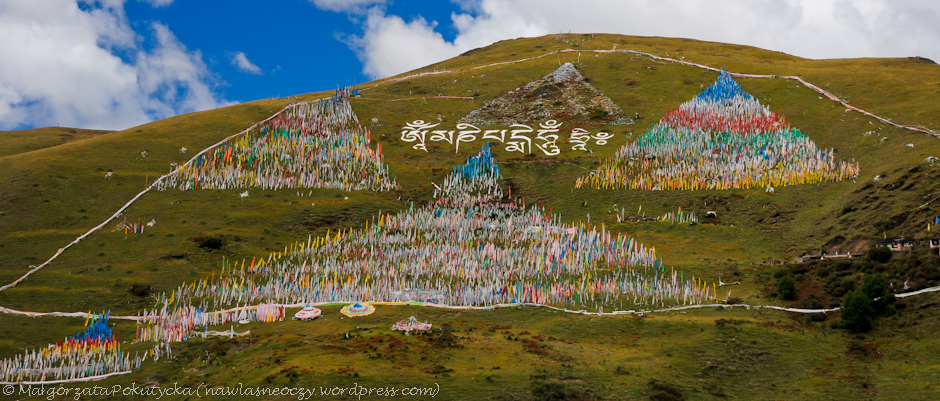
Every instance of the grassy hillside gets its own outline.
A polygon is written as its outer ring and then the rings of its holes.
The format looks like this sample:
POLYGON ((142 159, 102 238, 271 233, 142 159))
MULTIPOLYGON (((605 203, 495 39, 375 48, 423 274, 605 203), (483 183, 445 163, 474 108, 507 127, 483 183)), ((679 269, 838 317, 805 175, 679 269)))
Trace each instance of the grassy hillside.
MULTIPOLYGON (((161 293, 218 272, 222 257, 238 260, 264 256, 293 242, 342 228, 360 227, 373 216, 431 200, 435 183, 480 149, 481 139, 455 149, 430 141, 426 153, 401 140, 402 126, 414 120, 431 121, 451 130, 466 113, 569 62, 629 116, 641 115, 633 125, 583 126, 616 134, 606 146, 593 146, 594 154, 571 151, 567 143, 555 157, 493 149, 507 184, 530 204, 541 202, 568 222, 587 221, 629 234, 654 247, 666 265, 709 280, 741 281, 732 294, 749 304, 786 304, 767 295, 775 277, 767 261, 790 261, 807 252, 862 251, 884 236, 927 237, 926 222, 940 213, 936 204, 919 207, 940 193, 937 163, 924 163, 927 156, 940 156, 939 138, 890 126, 847 109, 794 82, 782 79, 736 78, 744 89, 840 159, 859 161, 861 173, 855 181, 752 190, 652 191, 574 189, 574 181, 718 78, 715 72, 630 54, 560 53, 523 62, 473 69, 478 66, 539 56, 561 49, 630 49, 753 74, 798 75, 861 108, 898 122, 940 130, 940 67, 922 59, 809 60, 754 48, 682 39, 630 37, 614 35, 558 35, 501 42, 410 73, 451 70, 455 72, 362 84, 363 96, 352 100, 353 108, 382 150, 402 189, 386 193, 327 190, 257 190, 211 190, 150 192, 117 220, 157 223, 142 235, 127 236, 112 223, 64 253, 56 261, 15 288, 0 292, 0 306, 33 311, 102 311, 131 315, 155 301, 128 291, 135 283, 161 293), (641 207, 650 217, 679 209, 720 216, 710 224, 618 223, 612 211, 624 208, 629 215, 641 207), (215 236, 224 240, 221 249, 200 248, 195 237, 215 236)), ((935 294, 913 300, 866 338, 829 328, 832 318, 820 323, 768 310, 710 310, 643 317, 590 318, 534 309, 462 312, 389 306, 362 320, 339 319, 338 308, 325 308, 322 321, 247 325, 253 335, 246 340, 195 340, 174 345, 175 360, 148 365, 131 376, 141 382, 166 384, 181 381, 263 385, 440 384, 443 398, 548 399, 553 392, 597 399, 642 398, 672 386, 689 399, 794 399, 897 398, 930 393, 940 361, 931 351, 939 344, 929 333, 938 323, 935 294), (427 336, 403 337, 387 330, 394 321, 414 313, 444 329, 427 336)), ((269 116, 290 102, 286 99, 268 99, 161 120, 122 131, 88 137, 32 150, 23 133, 0 133, 0 283, 10 282, 104 219, 156 178, 202 149, 269 116)), ((61 318, 37 319, 0 315, 0 359, 79 331, 80 321, 61 318)), ((134 325, 117 323, 124 338, 133 335, 134 325)), ((798 283, 803 295, 810 294, 809 281, 798 283)), ((326 92, 304 95, 301 100, 328 96, 326 92)), ((123 376, 105 383, 129 383, 123 376)), ((580 125, 565 123, 561 133, 580 125)))
POLYGON ((21 153, 57 146, 65 143, 82 140, 96 136, 110 133, 111 131, 80 129, 60 127, 47 127, 34 129, 15 131, 6 131, 0 132, 0 157, 4 157, 21 153))

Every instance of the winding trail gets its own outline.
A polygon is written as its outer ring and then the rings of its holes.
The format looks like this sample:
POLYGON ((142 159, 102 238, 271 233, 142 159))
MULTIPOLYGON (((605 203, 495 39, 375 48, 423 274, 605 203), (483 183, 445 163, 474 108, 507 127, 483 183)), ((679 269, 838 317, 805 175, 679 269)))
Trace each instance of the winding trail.
MULTIPOLYGON (((769 309, 795 313, 811 314, 835 312, 840 308, 822 309, 811 309, 789 308, 769 305, 725 304, 704 304, 683 306, 659 309, 637 310, 626 310, 607 312, 598 311, 592 312, 585 310, 575 310, 543 304, 532 303, 504 304, 485 306, 454 306, 423 302, 373 302, 374 305, 392 305, 429 307, 453 310, 493 310, 498 308, 517 307, 539 307, 566 313, 594 316, 643 315, 647 314, 673 312, 709 308, 722 308, 769 309)), ((113 376, 129 374, 133 371, 121 371, 106 374, 79 378, 48 381, 14 382, 4 382, 0 381, 0 385, 46 385, 82 382, 101 380, 113 376)), ((51 316, 81 318, 89 318, 102 315, 93 314, 82 312, 29 312, 0 307, 0 312, 31 317, 51 316)), ((209 331, 207 325, 204 331, 193 330, 188 335, 206 338, 210 336, 226 337, 246 336, 251 334, 250 330, 238 333, 234 329, 233 324, 229 331, 209 331)), ((288 304, 267 304, 267 307, 290 308, 298 308, 310 306, 348 305, 355 301, 346 302, 326 302, 311 304, 302 303, 288 304)), ((152 323, 156 320, 154 316, 145 317, 137 316, 110 316, 110 319, 130 320, 139 324, 144 323, 152 323)), ((932 287, 908 293, 895 294, 900 298, 931 292, 940 291, 940 287, 932 287)), ((228 309, 219 312, 230 312, 255 309, 260 305, 254 305, 228 309)))
MULTIPOLYGON (((503 65, 520 63, 562 53, 593 53, 597 54, 620 53, 634 54, 650 58, 655 60, 676 63, 717 72, 723 71, 721 69, 693 62, 655 55, 649 53, 626 49, 597 50, 580 50, 568 48, 551 52, 538 56, 516 60, 494 63, 462 69, 457 69, 434 71, 412 74, 401 77, 390 78, 377 82, 373 87, 388 83, 396 82, 408 79, 427 76, 462 72, 503 65)), ((926 134, 940 138, 940 134, 925 127, 898 124, 888 119, 854 106, 825 90, 795 75, 767 75, 729 72, 732 76, 750 78, 777 78, 794 80, 808 88, 849 109, 876 119, 882 122, 896 127, 926 134)))
MULTIPOLYGON (((520 303, 500 304, 485 306, 462 306, 446 305, 428 302, 369 302, 374 305, 399 306, 416 306, 458 310, 490 310, 509 307, 539 307, 567 313, 598 316, 633 315, 641 315, 651 313, 659 313, 706 308, 728 308, 769 309, 795 313, 809 314, 828 313, 840 310, 841 308, 815 309, 790 308, 771 305, 729 304, 708 304, 690 305, 656 309, 645 309, 617 310, 608 312, 567 309, 546 304, 532 303, 520 303)), ((0 312, 9 314, 32 317, 61 317, 84 318, 103 317, 104 315, 85 312, 34 312, 17 310, 0 306, 0 312)), ((269 306, 284 308, 301 308, 305 306, 331 306, 345 305, 358 302, 356 299, 347 301, 335 301, 316 303, 265 304, 269 306)), ((906 293, 894 294, 898 299, 927 293, 940 291, 940 285, 906 293)), ((127 320, 141 322, 152 320, 152 317, 109 315, 109 319, 127 320)), ((259 305, 251 305, 204 313, 232 312, 255 309, 259 305)))

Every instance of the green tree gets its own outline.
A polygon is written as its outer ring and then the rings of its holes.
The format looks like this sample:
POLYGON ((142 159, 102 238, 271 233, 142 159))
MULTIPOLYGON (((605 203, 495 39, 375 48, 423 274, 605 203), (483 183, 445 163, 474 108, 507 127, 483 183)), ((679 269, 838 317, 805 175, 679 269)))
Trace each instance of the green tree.
POLYGON ((871 302, 871 305, 875 315, 880 316, 886 313, 888 304, 887 293, 887 282, 881 274, 870 274, 865 277, 861 290, 871 302))
POLYGON ((870 330, 872 326, 872 317, 874 314, 870 300, 860 287, 846 295, 842 304, 840 311, 841 316, 840 321, 841 327, 856 332, 866 332, 870 330))
POLYGON ((867 254, 868 259, 880 263, 884 263, 891 259, 892 255, 892 251, 890 249, 883 247, 874 247, 870 248, 867 254))
POLYGON ((794 277, 791 275, 786 275, 778 281, 777 287, 777 291, 780 295, 782 299, 787 300, 794 300, 796 297, 796 287, 794 277))

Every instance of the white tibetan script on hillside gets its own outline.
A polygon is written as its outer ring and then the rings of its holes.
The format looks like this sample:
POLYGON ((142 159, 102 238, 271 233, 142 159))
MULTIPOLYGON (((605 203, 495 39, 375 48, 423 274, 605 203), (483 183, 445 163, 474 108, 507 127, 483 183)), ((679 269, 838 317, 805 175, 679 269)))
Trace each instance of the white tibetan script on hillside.
MULTIPOLYGON (((454 146, 457 154, 461 142, 468 143, 481 139, 497 141, 504 144, 506 151, 527 154, 534 153, 534 149, 538 149, 546 155, 553 156, 560 154, 561 150, 558 143, 560 130, 562 123, 555 120, 550 120, 540 123, 537 129, 525 124, 513 124, 507 129, 491 129, 483 130, 471 124, 463 123, 457 123, 456 130, 434 129, 442 123, 430 123, 419 119, 405 124, 401 133, 401 140, 410 143, 415 143, 413 149, 427 151, 426 142, 446 142, 454 146)), ((586 146, 593 140, 596 145, 606 145, 608 141, 614 135, 603 131, 593 134, 582 128, 574 128, 568 135, 568 141, 572 150, 589 151, 586 146)))

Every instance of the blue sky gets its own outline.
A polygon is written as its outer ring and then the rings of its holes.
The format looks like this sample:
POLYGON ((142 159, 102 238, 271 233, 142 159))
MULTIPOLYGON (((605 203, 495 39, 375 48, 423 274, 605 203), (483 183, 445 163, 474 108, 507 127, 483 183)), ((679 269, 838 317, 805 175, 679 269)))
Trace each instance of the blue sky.
POLYGON ((920 56, 940 60, 940 2, 933 0, 593 0, 574 2, 567 0, 268 0, 0 0, 0 85, 0 131, 57 125, 106 129, 124 129, 169 116, 258 99, 319 91, 415 69, 500 40, 572 31, 679 37, 756 46, 809 58, 888 57, 920 56))
MULTIPOLYGON (((222 98, 234 101, 244 101, 318 91, 356 82, 361 83, 372 79, 363 73, 362 65, 356 54, 344 41, 351 36, 362 34, 358 22, 363 16, 356 13, 326 11, 305 0, 276 0, 272 1, 240 0, 185 1, 177 0, 166 6, 156 8, 145 2, 128 2, 125 6, 126 15, 135 31, 146 32, 148 23, 156 21, 165 24, 187 48, 200 50, 207 67, 222 81, 216 90, 222 98), (245 70, 232 62, 240 51, 250 63, 258 67, 256 71, 245 70)), ((450 13, 457 8, 452 3, 444 2, 396 2, 385 5, 387 11, 410 20, 421 15, 430 20, 450 21, 450 13)), ((439 30, 445 39, 452 41, 456 31, 448 24, 439 30)))

